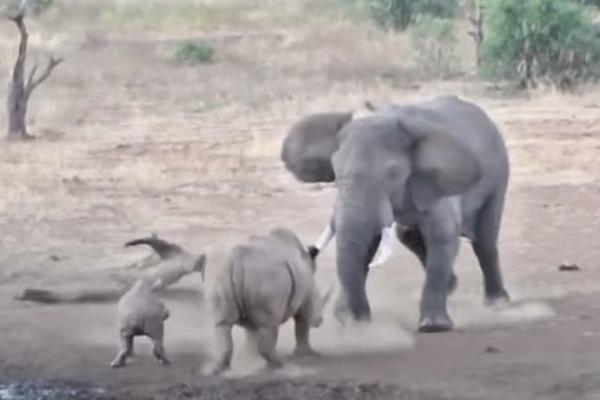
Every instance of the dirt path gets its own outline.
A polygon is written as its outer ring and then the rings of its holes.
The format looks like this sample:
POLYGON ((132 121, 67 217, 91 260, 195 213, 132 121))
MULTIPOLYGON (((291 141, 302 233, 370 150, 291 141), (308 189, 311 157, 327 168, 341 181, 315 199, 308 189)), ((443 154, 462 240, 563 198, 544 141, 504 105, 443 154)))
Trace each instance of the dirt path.
MULTIPOLYGON (((136 363, 118 372, 107 367, 115 349, 114 304, 46 306, 16 302, 11 298, 25 286, 48 285, 63 287, 100 283, 107 279, 107 269, 124 264, 143 254, 143 250, 123 250, 122 243, 131 236, 154 229, 191 249, 205 249, 209 255, 209 279, 229 245, 245 235, 281 224, 295 228, 306 240, 314 240, 328 215, 333 194, 332 188, 303 188, 278 168, 276 143, 286 124, 263 121, 264 135, 233 129, 229 135, 216 135, 208 128, 196 141, 182 137, 124 145, 104 140, 93 146, 68 143, 60 150, 73 173, 60 185, 69 212, 23 220, 18 213, 3 219, 0 264, 0 383, 60 379, 99 386, 121 399, 305 398, 440 399, 600 399, 600 247, 597 242, 600 229, 600 119, 596 109, 580 105, 539 102, 481 100, 505 130, 514 167, 502 236, 501 248, 507 283, 516 302, 504 310, 486 310, 481 303, 480 274, 468 245, 463 246, 456 269, 461 283, 450 305, 458 330, 447 334, 415 335, 416 312, 422 276, 416 261, 404 250, 398 251, 392 262, 371 277, 369 285, 376 321, 368 331, 340 334, 331 320, 314 335, 315 346, 325 354, 321 359, 290 363, 280 374, 230 381, 202 376, 210 352, 210 329, 198 280, 190 279, 167 300, 173 316, 167 325, 166 347, 175 365, 167 368, 153 364, 146 344, 140 343, 136 363), (160 156, 165 175, 158 180, 128 180, 127 175, 91 175, 91 170, 122 164, 149 165, 160 156), (562 261, 578 263, 581 272, 560 272, 556 269, 562 261), (203 155, 202 166, 190 167, 189 161, 203 155), (198 167, 205 171, 207 179, 197 182, 198 167)), ((334 279, 334 255, 331 249, 324 254, 319 279, 324 285, 334 279)), ((239 351, 233 377, 241 377, 257 368, 252 358, 239 351)), ((41 193, 49 193, 51 183, 43 175, 29 184, 41 193)), ((279 347, 288 355, 292 347, 291 329, 287 325, 279 347)), ((52 208, 59 194, 51 194, 39 206, 52 208)), ((46 165, 50 160, 34 154, 33 160, 46 165)), ((9 171, 16 162, 9 157, 4 162, 9 171)), ((18 399, 8 395, 0 389, 0 399, 18 399)), ((237 350, 243 348, 237 335, 237 350)))

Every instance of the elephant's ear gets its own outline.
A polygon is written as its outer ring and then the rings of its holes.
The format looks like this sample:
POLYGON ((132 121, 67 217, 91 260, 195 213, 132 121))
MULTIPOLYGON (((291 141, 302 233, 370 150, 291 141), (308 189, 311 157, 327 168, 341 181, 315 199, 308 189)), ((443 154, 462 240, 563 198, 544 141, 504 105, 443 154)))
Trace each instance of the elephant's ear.
POLYGON ((331 162, 331 156, 337 149, 339 145, 337 133, 352 119, 353 112, 345 113, 327 113, 315 114, 305 117, 293 125, 283 143, 281 154, 281 158, 286 168, 299 180, 305 182, 331 182, 336 180, 331 162))
POLYGON ((482 173, 480 164, 473 153, 463 144, 455 138, 446 133, 443 127, 432 122, 404 120, 399 123, 402 129, 408 132, 415 140, 412 150, 412 171, 408 184, 412 198, 417 208, 421 211, 427 210, 436 200, 442 197, 463 194, 474 186, 481 178, 482 173))

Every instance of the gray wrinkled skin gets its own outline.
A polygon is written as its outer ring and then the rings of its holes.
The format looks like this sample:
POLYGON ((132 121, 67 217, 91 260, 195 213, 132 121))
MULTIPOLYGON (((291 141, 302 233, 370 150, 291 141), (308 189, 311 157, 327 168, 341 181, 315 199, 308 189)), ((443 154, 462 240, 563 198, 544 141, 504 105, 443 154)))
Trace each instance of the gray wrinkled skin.
POLYGON ((280 368, 282 364, 275 351, 279 326, 292 317, 295 322, 296 347, 295 354, 302 356, 315 354, 309 343, 309 327, 319 327, 322 321, 322 309, 326 300, 321 297, 314 281, 315 263, 294 233, 286 229, 279 228, 272 231, 267 236, 251 236, 246 243, 234 247, 226 265, 216 282, 212 297, 219 353, 213 373, 217 375, 230 367, 233 350, 233 344, 231 332, 234 325, 241 325, 251 337, 255 338, 259 352, 270 368, 280 368))
POLYGON ((453 327, 447 311, 447 297, 457 284, 452 270, 461 235, 470 239, 483 273, 486 302, 508 299, 500 269, 497 242, 509 175, 509 163, 505 144, 495 125, 480 107, 452 96, 444 96, 414 105, 395 105, 374 111, 370 116, 352 120, 352 113, 333 113, 310 115, 294 125, 284 141, 281 156, 286 168, 299 180, 305 182, 336 182, 337 194, 332 220, 336 236, 338 276, 343 292, 335 315, 346 313, 355 320, 370 320, 371 312, 365 288, 369 264, 378 246, 382 229, 396 223, 398 239, 416 255, 424 266, 426 277, 420 305, 420 332, 446 331, 453 327))
MULTIPOLYGON (((150 246, 153 250, 160 258, 160 262, 155 268, 144 274, 144 278, 152 283, 153 289, 163 289, 176 283, 186 276, 195 272, 201 273, 203 281, 206 267, 206 257, 204 254, 196 255, 192 254, 184 249, 180 246, 161 239, 154 235, 147 238, 133 240, 127 243, 126 246, 134 246, 144 244, 150 246)), ((123 285, 129 286, 138 278, 134 275, 128 276, 113 274, 112 276, 114 280, 123 285)))
POLYGON ((133 342, 135 336, 147 336, 153 341, 153 353, 158 362, 162 364, 170 364, 163 347, 164 327, 164 322, 169 316, 169 311, 152 290, 152 283, 140 278, 121 298, 118 303, 117 324, 120 342, 119 351, 117 355, 110 365, 114 368, 125 366, 127 358, 133 355, 133 342))

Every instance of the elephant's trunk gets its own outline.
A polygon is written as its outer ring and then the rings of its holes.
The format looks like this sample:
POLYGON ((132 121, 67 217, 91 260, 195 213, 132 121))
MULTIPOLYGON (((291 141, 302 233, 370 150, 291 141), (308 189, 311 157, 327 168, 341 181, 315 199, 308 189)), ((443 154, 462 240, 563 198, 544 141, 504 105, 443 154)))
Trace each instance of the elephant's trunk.
MULTIPOLYGON (((337 204, 336 220, 337 258, 337 270, 345 302, 353 318, 358 321, 370 321, 371 313, 366 291, 366 280, 368 272, 368 266, 378 246, 381 236, 381 229, 382 223, 377 211, 376 203, 362 199, 358 202, 342 198, 337 204)), ((344 195, 338 191, 338 195, 344 195)))

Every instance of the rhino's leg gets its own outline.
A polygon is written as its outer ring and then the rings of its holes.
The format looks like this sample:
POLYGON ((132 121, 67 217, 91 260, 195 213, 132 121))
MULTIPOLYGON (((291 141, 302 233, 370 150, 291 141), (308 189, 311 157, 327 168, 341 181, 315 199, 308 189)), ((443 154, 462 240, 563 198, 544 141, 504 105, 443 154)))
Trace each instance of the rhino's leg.
POLYGON ((121 331, 120 336, 120 341, 119 352, 115 358, 111 363, 110 366, 114 368, 117 368, 125 366, 127 358, 133 354, 133 339, 134 335, 130 332, 126 331, 121 331))
POLYGON ((273 369, 281 368, 283 365, 282 361, 276 356, 276 347, 278 335, 278 327, 262 327, 257 330, 257 342, 259 354, 266 360, 268 368, 273 369))
POLYGON ((216 375, 220 374, 226 370, 230 368, 233 351, 232 325, 228 324, 219 324, 216 328, 216 336, 217 344, 220 354, 215 366, 212 371, 212 374, 216 375))
POLYGON ((299 314, 294 317, 295 329, 296 347, 294 351, 294 355, 302 357, 307 356, 315 356, 320 355, 311 347, 309 339, 310 325, 308 320, 303 314, 299 314))

